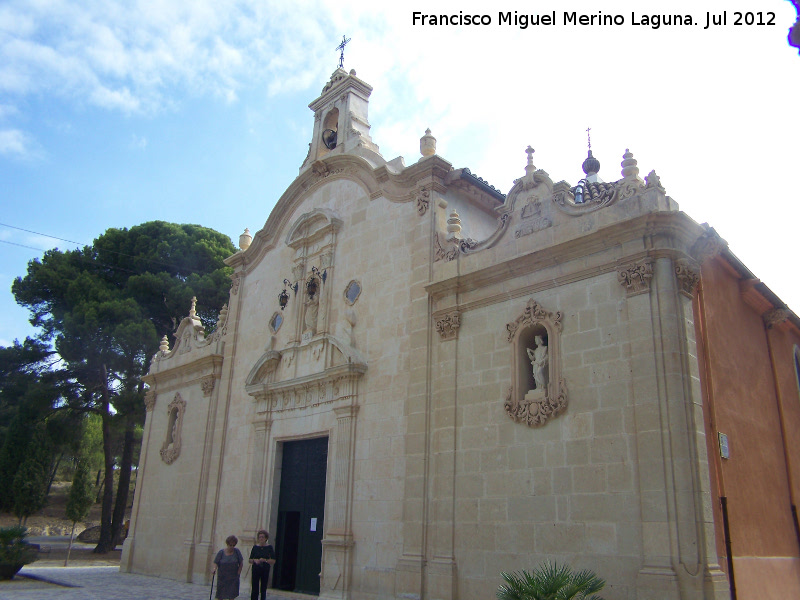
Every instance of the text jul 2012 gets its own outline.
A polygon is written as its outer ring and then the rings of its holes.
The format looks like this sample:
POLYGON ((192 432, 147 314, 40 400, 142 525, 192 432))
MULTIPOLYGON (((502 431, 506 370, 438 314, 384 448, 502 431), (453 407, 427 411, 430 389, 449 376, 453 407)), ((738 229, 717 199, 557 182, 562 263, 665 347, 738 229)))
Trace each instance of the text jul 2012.
MULTIPOLYGON (((729 24, 727 10, 720 13, 705 12, 698 20, 692 14, 639 14, 632 12, 629 21, 621 14, 605 14, 601 11, 589 14, 565 11, 561 13, 560 21, 556 12, 530 14, 507 11, 498 11, 496 21, 488 14, 466 14, 462 11, 449 14, 430 14, 414 11, 412 15, 412 25, 429 26, 489 26, 494 24, 512 26, 524 29, 533 26, 622 26, 628 24, 634 26, 644 26, 653 29, 669 26, 686 26, 703 25, 703 29, 718 26, 725 26, 729 24)), ((775 25, 775 14, 771 12, 737 12, 731 14, 730 25, 775 25)))

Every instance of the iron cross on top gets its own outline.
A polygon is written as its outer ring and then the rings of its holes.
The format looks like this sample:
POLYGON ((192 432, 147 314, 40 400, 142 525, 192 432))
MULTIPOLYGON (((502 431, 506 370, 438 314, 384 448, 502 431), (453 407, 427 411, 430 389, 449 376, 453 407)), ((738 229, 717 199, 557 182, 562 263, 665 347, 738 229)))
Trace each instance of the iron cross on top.
POLYGON ((344 49, 347 43, 351 42, 351 38, 347 38, 343 34, 343 38, 340 44, 335 49, 340 51, 339 68, 343 68, 344 53, 344 49))

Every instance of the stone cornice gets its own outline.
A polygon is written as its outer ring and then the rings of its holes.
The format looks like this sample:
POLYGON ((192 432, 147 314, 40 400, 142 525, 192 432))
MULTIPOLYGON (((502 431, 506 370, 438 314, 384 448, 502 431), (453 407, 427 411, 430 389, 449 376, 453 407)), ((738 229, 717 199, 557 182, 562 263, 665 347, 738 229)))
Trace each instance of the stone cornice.
POLYGON ((283 381, 266 383, 261 383, 249 385, 245 388, 248 395, 257 396, 265 394, 269 392, 286 392, 315 385, 322 382, 335 380, 349 375, 358 378, 366 372, 367 368, 364 364, 350 363, 331 367, 320 372, 283 381))
MULTIPOLYGON (((646 255, 655 257, 660 254, 671 255, 677 258, 687 256, 686 251, 703 232, 703 228, 682 212, 665 212, 648 214, 629 220, 613 224, 590 233, 575 237, 558 244, 506 260, 488 267, 469 270, 471 262, 481 255, 461 257, 460 264, 461 275, 430 283, 425 289, 434 297, 466 292, 491 286, 550 267, 562 266, 571 261, 585 258, 615 246, 622 247, 624 242, 645 238, 661 244, 661 248, 652 244, 646 255)), ((603 261, 587 271, 612 270, 622 261, 634 261, 641 257, 623 255, 615 258, 612 265, 609 261, 603 261)))
POLYGON ((222 354, 209 354, 194 361, 166 369, 162 371, 149 373, 141 378, 156 394, 175 387, 179 387, 188 381, 201 381, 205 376, 212 375, 218 377, 221 373, 223 358, 222 354))

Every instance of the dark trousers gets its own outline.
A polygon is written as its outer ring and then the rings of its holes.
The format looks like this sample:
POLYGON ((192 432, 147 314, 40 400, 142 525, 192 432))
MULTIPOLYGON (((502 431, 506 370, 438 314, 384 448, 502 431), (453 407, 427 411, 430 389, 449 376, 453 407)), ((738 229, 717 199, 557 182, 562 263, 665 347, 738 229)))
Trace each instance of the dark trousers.
POLYGON ((260 587, 260 600, 266 600, 267 588, 270 572, 270 566, 267 562, 262 564, 254 564, 252 568, 252 577, 251 600, 259 600, 259 585, 260 587))

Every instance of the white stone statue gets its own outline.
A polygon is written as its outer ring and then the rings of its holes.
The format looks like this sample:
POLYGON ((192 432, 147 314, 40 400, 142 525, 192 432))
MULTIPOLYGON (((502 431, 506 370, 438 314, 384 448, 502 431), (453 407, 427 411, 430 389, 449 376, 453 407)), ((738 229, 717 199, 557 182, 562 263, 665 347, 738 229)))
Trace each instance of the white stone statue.
POLYGON ((546 385, 546 375, 549 363, 548 354, 548 348, 544 345, 542 336, 535 336, 535 343, 536 345, 535 350, 527 348, 527 353, 531 362, 535 386, 536 390, 544 390, 546 385))

